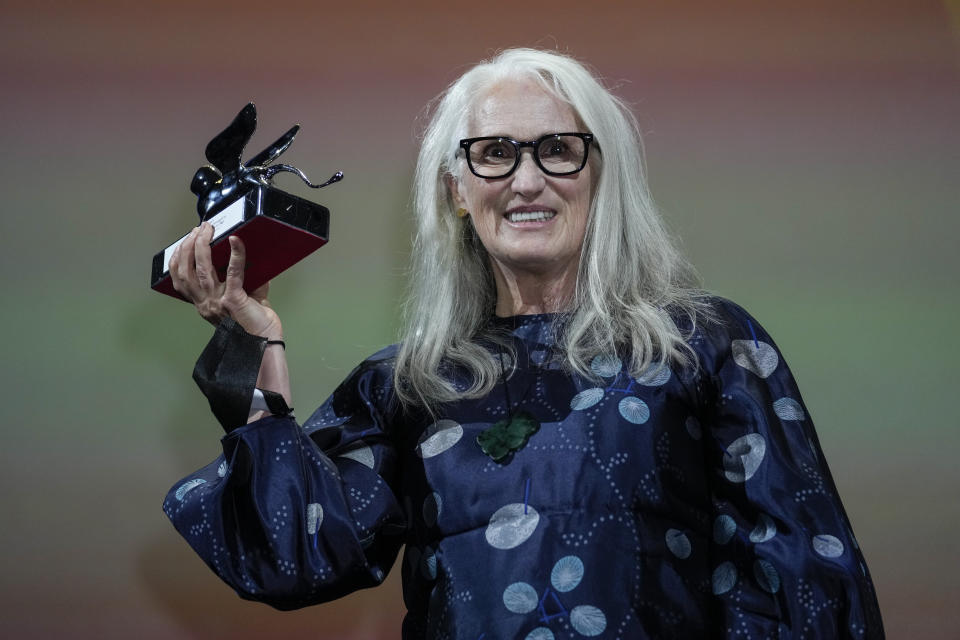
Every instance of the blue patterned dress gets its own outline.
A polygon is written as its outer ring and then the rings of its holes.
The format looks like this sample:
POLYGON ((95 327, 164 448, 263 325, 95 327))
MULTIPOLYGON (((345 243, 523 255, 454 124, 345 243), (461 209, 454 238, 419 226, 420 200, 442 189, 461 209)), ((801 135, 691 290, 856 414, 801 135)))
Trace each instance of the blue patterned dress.
POLYGON ((322 602, 381 582, 403 544, 404 639, 464 640, 618 638, 883 638, 883 631, 873 586, 792 375, 769 335, 744 310, 728 301, 716 299, 718 321, 699 326, 689 342, 699 358, 699 369, 653 368, 638 378, 629 377, 618 354, 599 355, 591 364, 599 382, 568 374, 555 362, 551 315, 495 320, 512 333, 518 358, 506 364, 511 404, 535 415, 543 426, 506 463, 495 463, 477 444, 477 435, 508 414, 502 383, 487 398, 450 403, 437 416, 403 413, 392 392, 393 346, 364 361, 301 428, 291 417, 271 417, 231 430, 223 439, 223 456, 176 484, 163 505, 178 531, 217 574, 242 596, 286 609, 322 602))

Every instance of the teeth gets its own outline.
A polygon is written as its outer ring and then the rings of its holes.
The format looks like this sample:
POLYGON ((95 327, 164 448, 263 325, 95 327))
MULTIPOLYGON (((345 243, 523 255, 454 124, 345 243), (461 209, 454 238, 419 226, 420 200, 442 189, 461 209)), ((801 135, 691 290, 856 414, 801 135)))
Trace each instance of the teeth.
POLYGON ((510 213, 508 216, 509 221, 513 222, 534 221, 541 221, 550 219, 556 215, 554 212, 544 211, 536 211, 532 212, 518 212, 510 213))

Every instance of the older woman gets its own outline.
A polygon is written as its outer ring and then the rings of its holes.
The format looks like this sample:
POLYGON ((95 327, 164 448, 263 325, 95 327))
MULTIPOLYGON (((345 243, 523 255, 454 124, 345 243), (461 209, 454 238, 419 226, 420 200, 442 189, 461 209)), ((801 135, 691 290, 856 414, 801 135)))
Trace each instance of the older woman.
POLYGON ((261 290, 247 297, 242 288, 243 245, 233 238, 230 268, 222 284, 210 268, 208 224, 196 229, 171 260, 175 284, 218 329, 194 373, 226 431, 223 456, 175 486, 163 508, 190 544, 239 595, 286 609, 320 602, 381 582, 403 544, 404 638, 514 638, 883 637, 872 584, 795 383, 772 340, 755 320, 732 302, 704 295, 662 226, 644 184, 639 130, 629 111, 575 60, 554 53, 516 49, 469 70, 445 92, 426 131, 416 173, 414 273, 404 340, 366 360, 301 427, 292 419, 280 320, 261 290))

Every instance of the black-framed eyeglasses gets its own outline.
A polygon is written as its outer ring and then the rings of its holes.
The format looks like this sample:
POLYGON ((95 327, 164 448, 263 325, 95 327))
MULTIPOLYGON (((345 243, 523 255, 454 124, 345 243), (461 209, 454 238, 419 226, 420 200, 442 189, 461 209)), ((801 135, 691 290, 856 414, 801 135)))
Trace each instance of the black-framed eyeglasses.
POLYGON ((459 147, 464 149, 468 166, 473 174, 482 178, 502 178, 511 175, 519 166, 522 148, 528 147, 533 150, 533 158, 538 167, 547 175, 560 176, 574 174, 582 170, 586 164, 590 147, 594 140, 593 134, 587 133, 566 132, 547 134, 533 141, 524 142, 501 136, 492 136, 462 139, 459 143, 459 147))

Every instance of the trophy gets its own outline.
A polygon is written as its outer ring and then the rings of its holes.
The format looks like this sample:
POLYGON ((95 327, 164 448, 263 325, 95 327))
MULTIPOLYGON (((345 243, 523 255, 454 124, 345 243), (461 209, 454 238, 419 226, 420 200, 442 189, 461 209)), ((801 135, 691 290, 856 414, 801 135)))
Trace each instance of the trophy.
MULTIPOLYGON (((295 125, 272 144, 244 164, 240 156, 256 128, 256 106, 249 102, 228 127, 210 141, 204 154, 209 163, 196 171, 189 189, 198 197, 197 211, 201 221, 213 224, 214 232, 211 242, 211 256, 214 267, 222 281, 225 275, 230 253, 228 237, 235 234, 245 243, 247 257, 244 276, 244 290, 251 292, 325 244, 328 240, 329 210, 323 206, 281 191, 271 183, 278 172, 292 172, 311 188, 319 189, 342 179, 343 174, 339 171, 323 184, 313 184, 298 168, 285 164, 271 164, 292 144, 300 125, 295 125)), ((175 249, 189 233, 156 254, 152 262, 151 288, 177 298, 184 299, 173 287, 169 271, 169 261, 175 249)))

